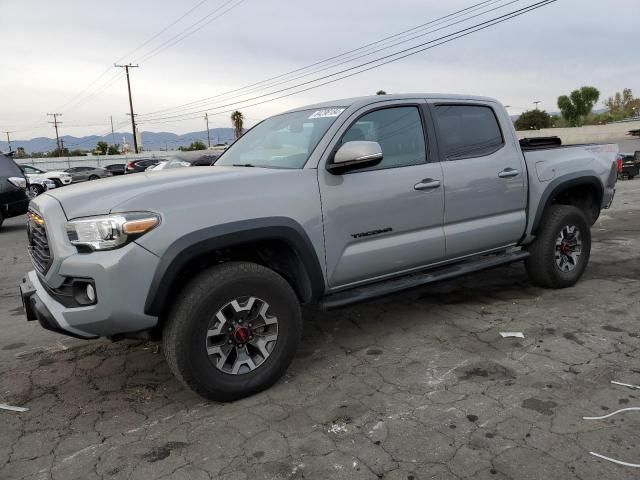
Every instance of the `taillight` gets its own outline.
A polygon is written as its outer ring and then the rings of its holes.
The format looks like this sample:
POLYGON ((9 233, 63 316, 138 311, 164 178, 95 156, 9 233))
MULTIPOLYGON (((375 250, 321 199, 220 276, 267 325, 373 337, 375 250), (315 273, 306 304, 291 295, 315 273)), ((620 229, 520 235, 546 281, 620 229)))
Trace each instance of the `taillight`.
POLYGON ((25 178, 21 177, 9 177, 7 180, 13 185, 16 187, 24 189, 28 188, 27 187, 27 183, 25 178))
POLYGON ((134 170, 135 168, 135 161, 130 161, 129 163, 128 161, 127 168, 129 170, 134 170))
POLYGON ((621 173, 623 168, 623 164, 622 159, 618 158, 617 161, 617 172, 620 173, 621 173))

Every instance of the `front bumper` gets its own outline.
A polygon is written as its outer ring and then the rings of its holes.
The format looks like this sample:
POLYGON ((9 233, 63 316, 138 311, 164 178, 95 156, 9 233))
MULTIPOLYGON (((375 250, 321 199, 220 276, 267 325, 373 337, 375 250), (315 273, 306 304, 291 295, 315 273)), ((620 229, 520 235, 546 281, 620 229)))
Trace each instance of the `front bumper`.
POLYGON ((159 259, 155 256, 135 243, 131 243, 117 250, 73 255, 56 264, 57 272, 47 272, 47 278, 51 274, 53 278, 60 276, 66 279, 91 279, 97 295, 97 302, 92 305, 80 306, 70 305, 53 291, 61 286, 51 284, 34 270, 27 274, 20 285, 21 295, 28 320, 38 320, 44 328, 71 336, 88 339, 137 332, 150 329, 157 325, 157 317, 146 315, 144 309, 147 293, 159 259))
POLYGON ((87 334, 68 327, 66 329, 62 327, 52 312, 43 301, 38 294, 37 289, 32 281, 32 275, 36 272, 32 272, 23 278, 19 286, 23 307, 28 321, 38 321, 42 327, 48 330, 78 338, 87 339, 98 338, 97 336, 87 335, 87 334))

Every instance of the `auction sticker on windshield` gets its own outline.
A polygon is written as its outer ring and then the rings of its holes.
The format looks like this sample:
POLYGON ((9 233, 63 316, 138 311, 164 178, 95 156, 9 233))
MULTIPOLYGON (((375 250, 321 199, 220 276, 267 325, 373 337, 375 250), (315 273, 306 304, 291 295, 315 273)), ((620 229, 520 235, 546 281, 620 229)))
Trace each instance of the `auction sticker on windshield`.
POLYGON ((340 115, 346 108, 330 108, 328 109, 323 109, 315 111, 312 115, 309 116, 309 119, 336 117, 340 115))

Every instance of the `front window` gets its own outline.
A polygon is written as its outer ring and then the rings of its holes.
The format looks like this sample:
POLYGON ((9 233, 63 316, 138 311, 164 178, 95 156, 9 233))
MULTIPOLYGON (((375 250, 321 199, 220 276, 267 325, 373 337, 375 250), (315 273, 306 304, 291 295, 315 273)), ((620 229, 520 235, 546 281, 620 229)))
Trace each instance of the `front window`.
POLYGON ((346 109, 342 107, 330 107, 293 112, 268 118, 249 131, 228 149, 214 165, 221 166, 251 166, 269 168, 278 168, 299 169, 303 167, 320 140, 339 115, 346 109))

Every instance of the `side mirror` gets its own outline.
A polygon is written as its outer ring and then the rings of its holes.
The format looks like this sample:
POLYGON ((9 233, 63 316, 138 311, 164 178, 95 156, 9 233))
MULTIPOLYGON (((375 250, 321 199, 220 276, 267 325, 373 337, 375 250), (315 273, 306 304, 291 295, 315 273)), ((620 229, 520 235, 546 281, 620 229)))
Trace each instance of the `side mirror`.
POLYGON ((343 144, 334 155, 333 161, 326 165, 326 169, 331 173, 337 175, 353 170, 374 166, 378 164, 382 161, 383 157, 382 149, 377 142, 369 141, 351 141, 343 144))

